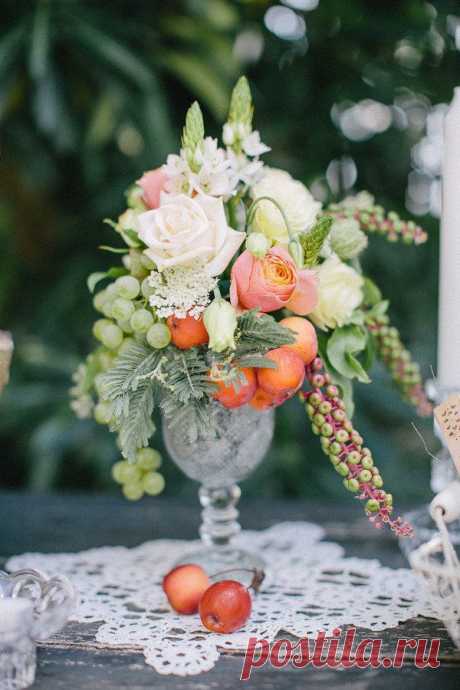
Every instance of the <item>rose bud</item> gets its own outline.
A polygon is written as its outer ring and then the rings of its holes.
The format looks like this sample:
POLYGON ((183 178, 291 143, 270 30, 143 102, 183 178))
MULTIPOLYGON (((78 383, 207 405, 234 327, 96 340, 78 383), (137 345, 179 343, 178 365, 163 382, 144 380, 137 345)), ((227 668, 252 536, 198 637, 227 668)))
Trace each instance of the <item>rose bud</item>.
POLYGON ((216 298, 205 310, 203 318, 205 327, 209 335, 209 348, 215 352, 219 353, 229 348, 234 349, 235 345, 234 336, 237 325, 237 319, 236 312, 233 306, 225 300, 221 298, 216 298))

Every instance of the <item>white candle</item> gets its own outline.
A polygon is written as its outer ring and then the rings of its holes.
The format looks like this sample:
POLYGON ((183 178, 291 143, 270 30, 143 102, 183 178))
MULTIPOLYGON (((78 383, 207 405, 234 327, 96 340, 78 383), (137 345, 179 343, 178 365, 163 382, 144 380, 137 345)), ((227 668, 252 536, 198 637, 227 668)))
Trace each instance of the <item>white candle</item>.
POLYGON ((438 351, 438 376, 440 385, 460 390, 460 87, 455 87, 454 97, 445 119, 444 130, 443 177, 442 188, 442 205, 440 269, 439 328, 438 351))

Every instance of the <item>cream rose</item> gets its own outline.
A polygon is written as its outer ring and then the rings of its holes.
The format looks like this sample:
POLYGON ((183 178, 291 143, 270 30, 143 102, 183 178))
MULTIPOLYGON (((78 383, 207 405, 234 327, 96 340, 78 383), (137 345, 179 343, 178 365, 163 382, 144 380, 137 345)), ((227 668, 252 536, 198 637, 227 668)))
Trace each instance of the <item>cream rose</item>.
MULTIPOLYGON (((251 194, 254 200, 260 197, 270 197, 279 204, 287 218, 291 231, 295 233, 307 231, 312 227, 321 208, 321 204, 315 200, 305 185, 293 179, 287 172, 272 168, 265 168, 266 172, 263 178, 252 187, 251 194)), ((254 223, 255 228, 263 233, 273 241, 287 243, 289 239, 287 230, 282 216, 276 205, 267 200, 259 203, 255 212, 254 223)))
POLYGON ((363 278, 353 269, 339 259, 336 255, 332 256, 322 263, 317 270, 319 281, 319 299, 316 308, 309 314, 309 318, 321 329, 326 330, 342 326, 348 322, 354 310, 360 306, 363 298, 362 288, 364 283, 363 278))
POLYGON ((139 236, 148 247, 143 251, 156 265, 159 271, 170 267, 189 264, 197 259, 202 260, 209 275, 216 276, 223 272, 245 238, 245 233, 236 231, 228 226, 222 200, 198 193, 193 199, 182 194, 177 195, 161 193, 160 207, 138 215, 139 236))

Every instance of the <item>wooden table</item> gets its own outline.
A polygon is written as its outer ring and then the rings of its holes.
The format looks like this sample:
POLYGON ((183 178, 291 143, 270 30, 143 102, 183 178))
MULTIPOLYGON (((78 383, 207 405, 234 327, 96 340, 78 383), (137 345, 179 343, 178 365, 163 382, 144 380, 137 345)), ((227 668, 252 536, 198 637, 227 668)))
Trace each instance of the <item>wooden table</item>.
MULTIPOLYGON (((81 550, 104 545, 134 546, 151 538, 194 538, 197 532, 199 513, 196 503, 188 500, 164 498, 149 500, 133 505, 115 497, 91 495, 31 495, 19 493, 0 493, 0 559, 26 551, 60 552, 81 550)), ((175 676, 161 676, 144 663, 143 656, 134 650, 111 650, 102 648, 91 639, 91 626, 70 625, 54 640, 40 646, 37 679, 33 690, 109 690, 152 688, 199 690, 232 690, 239 685, 243 657, 226 653, 209 673, 183 679, 175 676)), ((352 688, 356 690, 406 690, 430 688, 441 690, 460 690, 460 652, 454 648, 442 624, 431 620, 412 620, 379 635, 384 638, 384 652, 393 651, 396 639, 418 637, 441 638, 441 667, 435 670, 417 670, 409 661, 399 670, 365 670, 294 669, 290 666, 277 671, 267 665, 256 671, 244 687, 271 690, 352 688)), ((397 544, 389 533, 372 529, 353 502, 340 506, 295 501, 261 500, 242 500, 241 515, 243 524, 251 529, 265 528, 284 520, 311 520, 325 526, 328 538, 342 544, 348 556, 377 557, 387 566, 398 567, 405 565, 397 544)))

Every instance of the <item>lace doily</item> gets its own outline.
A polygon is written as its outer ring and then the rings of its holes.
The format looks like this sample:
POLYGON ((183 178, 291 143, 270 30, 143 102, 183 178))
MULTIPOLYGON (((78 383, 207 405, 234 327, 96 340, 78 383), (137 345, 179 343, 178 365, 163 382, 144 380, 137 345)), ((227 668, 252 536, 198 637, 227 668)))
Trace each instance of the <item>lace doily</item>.
POLYGON ((197 616, 180 616, 170 610, 161 587, 162 577, 187 550, 196 550, 197 542, 162 540, 147 542, 136 548, 105 547, 74 554, 26 554, 9 559, 8 568, 12 570, 28 567, 69 576, 79 591, 82 600, 71 620, 82 623, 100 623, 95 640, 108 646, 138 646, 143 652, 147 663, 162 674, 192 675, 211 669, 219 657, 219 649, 244 650, 250 637, 274 640, 281 631, 300 637, 315 636, 321 629, 330 635, 335 628, 351 624, 377 631, 396 626, 401 622, 420 615, 434 616, 416 574, 409 570, 384 568, 378 561, 344 557, 342 546, 321 540, 325 533, 319 526, 304 522, 280 523, 264 531, 245 531, 236 541, 241 547, 262 554, 272 575, 260 593, 254 597, 253 612, 246 628, 232 634, 222 635, 206 632, 197 616))

